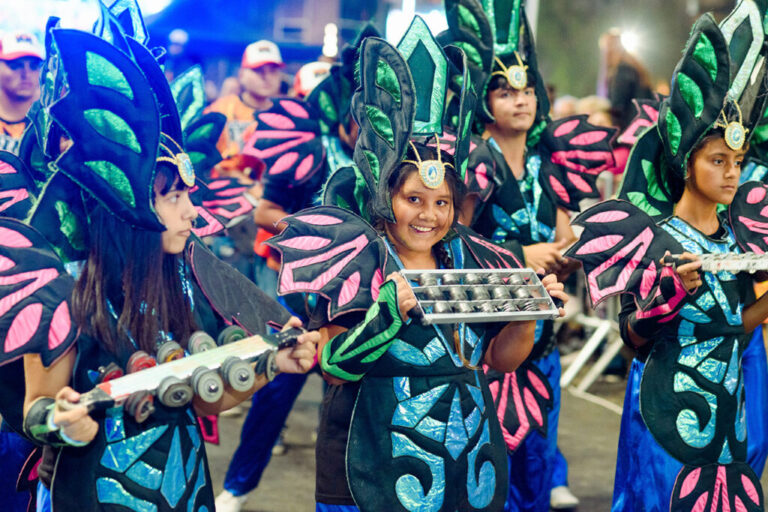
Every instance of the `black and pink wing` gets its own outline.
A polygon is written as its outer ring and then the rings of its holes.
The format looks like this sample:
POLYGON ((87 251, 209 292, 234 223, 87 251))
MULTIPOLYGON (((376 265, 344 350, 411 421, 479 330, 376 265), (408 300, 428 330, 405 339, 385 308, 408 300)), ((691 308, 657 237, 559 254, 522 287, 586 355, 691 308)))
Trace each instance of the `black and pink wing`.
POLYGON ((629 146, 633 146, 644 132, 656 123, 658 119, 661 102, 661 98, 657 97, 653 99, 633 99, 632 102, 636 112, 635 116, 628 127, 618 136, 617 143, 629 146))
POLYGON ((206 184, 198 182, 196 186, 190 190, 190 197, 198 213, 198 217, 195 222, 196 226, 193 230, 196 235, 201 237, 212 236, 222 233, 225 229, 250 215, 255 207, 247 194, 248 186, 239 183, 237 179, 231 178, 217 178, 206 184))
POLYGON ((487 375, 489 386, 505 443, 509 452, 514 452, 532 432, 537 431, 546 439, 548 431, 548 413, 554 406, 554 396, 550 385, 545 375, 533 363, 527 362, 513 372, 500 374, 484 366, 487 375))
POLYGON ((731 225, 738 243, 742 250, 759 254, 768 253, 768 186, 760 182, 751 181, 740 186, 728 212, 731 225))
POLYGON ((595 126, 588 123, 586 114, 564 118, 550 123, 542 137, 543 157, 542 166, 543 182, 551 188, 560 206, 572 211, 579 211, 579 200, 586 198, 599 198, 599 192, 596 186, 597 175, 615 165, 611 140, 615 132, 613 128, 595 126))
POLYGON ((36 190, 34 181, 21 160, 15 155, 6 151, 0 151, 0 216, 15 218, 21 220, 25 219, 31 207, 31 202, 36 190))
POLYGON ((367 310, 378 297, 378 291, 384 279, 383 270, 386 264, 387 252, 385 245, 376 230, 359 217, 341 208, 326 206, 321 206, 303 210, 283 220, 288 224, 282 233, 269 239, 266 243, 280 253, 282 262, 278 282, 278 294, 283 295, 294 293, 316 293, 329 301, 328 321, 346 312, 367 310))
POLYGON ((480 235, 471 229, 462 225, 458 224, 454 228, 459 236, 481 268, 488 269, 523 268, 521 254, 516 254, 506 248, 491 242, 480 235))
POLYGON ((564 255, 582 262, 587 281, 587 291, 593 307, 610 296, 625 293, 633 294, 639 307, 647 316, 665 315, 675 311, 687 294, 672 267, 660 265, 660 261, 668 249, 673 255, 683 252, 682 246, 671 235, 655 224, 649 216, 631 203, 620 200, 608 200, 588 209, 576 217, 571 223, 585 227, 581 237, 564 255), (665 300, 657 300, 662 294, 665 300))
POLYGON ((701 467, 684 466, 677 477, 671 499, 670 512, 686 512, 697 511, 728 512, 732 511, 745 512, 756 512, 764 510, 764 497, 760 480, 748 464, 736 462, 727 465, 713 464, 701 467))
POLYGON ((26 354, 35 353, 40 355, 44 365, 48 366, 62 355, 74 344, 77 330, 71 319, 69 301, 75 281, 65 270, 61 261, 49 244, 36 230, 15 219, 0 217, 0 332, 5 333, 0 351, 0 364, 10 362, 26 354))
POLYGON ((320 175, 325 163, 325 149, 322 141, 319 120, 320 114, 308 103, 293 99, 280 99, 274 101, 272 108, 256 114, 257 128, 246 142, 243 153, 263 161, 266 165, 266 170, 261 180, 284 183, 288 186, 302 185, 320 175))

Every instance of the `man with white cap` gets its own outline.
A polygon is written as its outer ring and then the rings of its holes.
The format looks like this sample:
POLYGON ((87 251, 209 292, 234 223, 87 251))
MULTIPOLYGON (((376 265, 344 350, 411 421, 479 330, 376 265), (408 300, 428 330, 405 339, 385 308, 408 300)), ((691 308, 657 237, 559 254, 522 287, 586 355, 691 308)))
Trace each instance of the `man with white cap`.
POLYGON ((38 99, 40 91, 39 82, 39 75, 44 56, 44 52, 35 36, 29 33, 21 32, 8 32, 0 35, 0 149, 17 153, 20 138, 26 126, 26 115, 34 101, 38 99))

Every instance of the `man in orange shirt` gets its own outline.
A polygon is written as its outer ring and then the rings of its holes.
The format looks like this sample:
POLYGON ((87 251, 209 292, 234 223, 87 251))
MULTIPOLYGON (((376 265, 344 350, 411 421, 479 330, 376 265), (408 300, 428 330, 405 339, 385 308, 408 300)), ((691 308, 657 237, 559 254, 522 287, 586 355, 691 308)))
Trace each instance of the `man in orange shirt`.
POLYGON ((0 149, 17 153, 21 136, 26 126, 26 115, 33 102, 38 99, 40 93, 39 82, 40 68, 42 64, 44 53, 37 40, 32 34, 20 32, 9 32, 0 36, 0 149))

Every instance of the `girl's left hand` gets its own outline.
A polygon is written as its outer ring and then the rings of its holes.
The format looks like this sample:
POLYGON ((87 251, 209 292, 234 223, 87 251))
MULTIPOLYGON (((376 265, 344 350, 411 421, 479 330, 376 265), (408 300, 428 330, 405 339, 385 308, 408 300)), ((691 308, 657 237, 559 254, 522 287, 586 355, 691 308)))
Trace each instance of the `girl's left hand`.
MULTIPOLYGON (((276 363, 280 372, 293 373, 305 373, 310 370, 315 363, 316 359, 317 344, 321 339, 321 334, 317 331, 308 331, 298 336, 296 345, 278 351, 276 355, 276 363)), ((285 330, 292 328, 298 328, 302 326, 301 319, 292 316, 282 329, 285 330)))
MULTIPOLYGON (((569 298, 568 294, 564 290, 564 284, 558 281, 556 275, 552 274, 549 274, 541 279, 541 283, 545 288, 548 294, 554 299, 558 299, 562 302, 562 306, 558 308, 560 317, 565 317, 565 312, 564 305, 568 302, 569 298)), ((545 270, 539 269, 536 274, 543 274, 545 270)))

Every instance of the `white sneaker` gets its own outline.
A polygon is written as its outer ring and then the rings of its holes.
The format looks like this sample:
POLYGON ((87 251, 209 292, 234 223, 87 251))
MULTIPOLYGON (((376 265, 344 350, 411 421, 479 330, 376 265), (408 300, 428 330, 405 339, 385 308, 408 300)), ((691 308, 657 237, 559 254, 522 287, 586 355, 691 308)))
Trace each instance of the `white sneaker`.
POLYGON ((550 505, 552 509, 556 510, 571 509, 576 508, 579 504, 579 500, 570 490, 567 486, 559 486, 551 489, 550 500, 550 505))
POLYGON ((240 512, 247 500, 247 495, 240 496, 236 496, 224 489, 215 499, 215 508, 216 512, 240 512))

